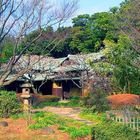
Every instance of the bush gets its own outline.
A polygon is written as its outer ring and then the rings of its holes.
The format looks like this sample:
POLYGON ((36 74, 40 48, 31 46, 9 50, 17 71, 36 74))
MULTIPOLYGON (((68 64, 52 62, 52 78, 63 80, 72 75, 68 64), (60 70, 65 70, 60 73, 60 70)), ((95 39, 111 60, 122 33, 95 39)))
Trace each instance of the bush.
POLYGON ((131 129, 127 127, 116 123, 110 122, 102 122, 102 123, 95 126, 92 130, 92 139, 95 140, 93 139, 100 140, 133 140, 131 139, 135 140, 139 140, 140 138, 140 134, 138 132, 134 131, 131 129))
POLYGON ((16 93, 15 92, 1 91, 0 92, 0 117, 4 117, 5 118, 9 117, 9 116, 19 112, 20 110, 20 105, 16 96, 16 93))
POLYGON ((106 97, 106 94, 101 91, 97 92, 99 93, 91 93, 90 96, 84 97, 81 99, 81 104, 86 107, 90 109, 91 110, 93 111, 91 112, 100 112, 98 113, 103 112, 104 112, 110 108, 109 105, 109 103, 106 97))
POLYGON ((60 97, 51 95, 40 95, 38 96, 39 102, 58 102, 60 99, 60 97))
POLYGON ((80 105, 79 101, 80 102, 81 101, 75 98, 71 98, 70 100, 66 101, 63 102, 63 101, 58 102, 58 101, 53 102, 49 101, 50 102, 44 101, 40 102, 38 105, 34 105, 34 108, 43 108, 47 106, 63 107, 79 107, 80 105))
POLYGON ((71 95, 70 100, 80 100, 80 97, 78 96, 72 96, 71 95))
POLYGON ((59 100, 60 100, 60 97, 55 96, 51 95, 33 95, 32 98, 32 104, 34 107, 35 108, 43 108, 43 107, 52 105, 53 106, 57 105, 59 100))
POLYGON ((87 102, 90 98, 90 96, 84 96, 80 98, 80 102, 81 106, 87 106, 88 103, 87 102))

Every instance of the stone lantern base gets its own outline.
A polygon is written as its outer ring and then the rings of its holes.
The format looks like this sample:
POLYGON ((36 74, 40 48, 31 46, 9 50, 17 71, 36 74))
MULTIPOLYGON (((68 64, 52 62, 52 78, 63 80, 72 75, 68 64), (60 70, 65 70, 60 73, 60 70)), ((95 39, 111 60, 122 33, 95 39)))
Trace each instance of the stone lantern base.
POLYGON ((21 98, 23 98, 23 108, 24 112, 29 112, 30 108, 30 99, 31 95, 27 94, 29 95, 25 94, 23 94, 22 93, 21 98))

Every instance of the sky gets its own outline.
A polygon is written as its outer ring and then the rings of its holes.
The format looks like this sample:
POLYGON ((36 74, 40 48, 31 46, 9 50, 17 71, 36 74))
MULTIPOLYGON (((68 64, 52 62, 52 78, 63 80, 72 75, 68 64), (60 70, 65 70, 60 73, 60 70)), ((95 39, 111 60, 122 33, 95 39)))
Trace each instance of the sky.
MULTIPOLYGON (((84 14, 93 14, 97 12, 109 11, 110 8, 115 6, 119 6, 120 3, 124 1, 125 0, 79 0, 78 7, 78 8, 75 14, 74 15, 75 18, 77 15, 84 14)), ((72 25, 72 20, 68 21, 65 25, 67 26, 72 25)))
POLYGON ((79 0, 79 7, 77 11, 76 15, 88 13, 86 14, 92 14, 97 12, 108 11, 111 7, 118 6, 119 6, 119 4, 123 1, 125 0, 79 0))

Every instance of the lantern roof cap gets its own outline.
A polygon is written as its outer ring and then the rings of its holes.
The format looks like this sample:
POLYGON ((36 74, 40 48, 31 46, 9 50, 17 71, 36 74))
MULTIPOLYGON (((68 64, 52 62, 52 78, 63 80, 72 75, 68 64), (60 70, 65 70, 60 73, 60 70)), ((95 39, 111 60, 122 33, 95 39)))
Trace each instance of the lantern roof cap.
POLYGON ((28 82, 27 82, 21 85, 22 88, 30 88, 34 86, 30 83, 28 82))

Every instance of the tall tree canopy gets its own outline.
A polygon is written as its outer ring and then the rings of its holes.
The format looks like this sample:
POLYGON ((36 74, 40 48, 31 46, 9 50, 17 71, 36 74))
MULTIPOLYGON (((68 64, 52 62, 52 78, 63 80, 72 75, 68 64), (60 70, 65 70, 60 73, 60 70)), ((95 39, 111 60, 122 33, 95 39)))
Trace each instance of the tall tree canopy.
POLYGON ((120 9, 119 16, 118 14, 119 20, 120 25, 121 23, 121 30, 127 35, 128 35, 131 40, 133 44, 132 46, 140 55, 140 15, 139 17, 140 13, 140 1, 138 0, 124 0, 126 1, 122 3, 120 9))
MULTIPOLYGON (((34 52, 36 54, 40 54, 40 49, 45 47, 54 37, 64 38, 64 40, 59 44, 57 44, 57 41, 53 43, 52 42, 52 46, 56 46, 56 48, 50 52, 50 55, 54 57, 61 57, 69 55, 67 54, 85 53, 96 52, 104 48, 104 44, 103 42, 107 37, 107 39, 117 41, 117 36, 116 32, 117 28, 115 20, 116 16, 113 12, 109 11, 110 12, 106 12, 96 13, 92 15, 91 16, 87 14, 78 16, 72 20, 73 22, 73 26, 71 27, 66 27, 58 28, 55 32, 50 26, 48 31, 48 29, 43 29, 43 34, 41 38, 38 42, 39 49, 34 52)), ((32 39, 32 36, 36 35, 36 32, 31 33, 33 34, 27 36, 27 39, 24 40, 32 39)), ((44 53, 49 53, 46 51, 44 51, 44 53)), ((33 48, 34 44, 32 47, 33 48)))
MULTIPOLYGON (((117 82, 120 87, 125 90, 129 92, 136 92, 135 90, 139 85, 139 79, 133 77, 137 76, 138 78, 139 76, 140 61, 139 63, 140 58, 138 54, 140 54, 140 19, 139 14, 140 16, 140 10, 139 8, 140 4, 140 0, 126 0, 120 4, 120 7, 112 7, 109 12, 104 12, 96 13, 92 15, 86 14, 80 15, 72 19, 73 27, 60 27, 54 30, 52 26, 43 26, 34 31, 24 35, 24 37, 20 40, 20 44, 18 47, 19 52, 24 49, 25 45, 31 42, 30 47, 28 47, 24 53, 25 54, 47 55, 55 57, 64 57, 69 54, 86 53, 97 52, 103 49, 108 52, 109 55, 107 55, 109 62, 114 65, 114 75, 117 82), (39 36, 38 40, 32 41, 39 36), (130 85, 135 85, 135 89, 130 85)), ((9 46, 10 49, 5 49, 8 47, 3 47, 3 53, 0 55, 5 56, 0 61, 3 62, 7 60, 7 58, 11 57, 12 48, 13 42, 9 36, 9 43, 4 43, 5 46, 9 46)))

